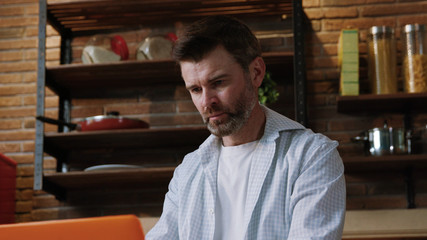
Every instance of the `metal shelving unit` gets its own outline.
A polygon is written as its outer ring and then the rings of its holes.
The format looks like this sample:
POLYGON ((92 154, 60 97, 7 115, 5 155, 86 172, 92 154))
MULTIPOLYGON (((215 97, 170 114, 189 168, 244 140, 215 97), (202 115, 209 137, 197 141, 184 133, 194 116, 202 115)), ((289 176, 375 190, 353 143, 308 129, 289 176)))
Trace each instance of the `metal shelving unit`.
MULTIPOLYGON (((168 21, 190 21, 210 15, 225 14, 247 19, 276 16, 283 18, 293 16, 294 52, 279 52, 265 53, 263 57, 268 65, 273 65, 278 69, 293 69, 294 73, 296 121, 306 125, 304 41, 304 17, 301 0, 294 1, 290 0, 216 1, 196 0, 181 1, 171 0, 146 0, 142 1, 130 0, 115 1, 107 0, 82 0, 57 2, 48 5, 46 0, 39 0, 39 44, 37 88, 37 116, 44 116, 45 87, 51 88, 59 97, 59 109, 58 120, 71 121, 71 100, 77 98, 115 97, 136 93, 148 86, 166 84, 182 84, 179 71, 173 61, 130 61, 107 64, 95 64, 91 65, 71 64, 72 56, 71 43, 74 37, 128 30, 141 29, 141 23, 157 24, 165 21, 163 16, 168 16, 168 21), (60 66, 45 68, 45 43, 47 22, 61 34, 61 51, 60 66), (114 80, 118 75, 124 80, 118 84, 114 80), (145 76, 144 80, 139 79, 141 75, 145 76), (92 91, 96 86, 97 94, 92 91), (100 80, 103 84, 100 89, 100 80)), ((96 186, 102 185, 102 179, 115 178, 122 184, 140 183, 147 180, 165 182, 172 176, 173 168, 166 166, 162 168, 157 167, 131 171, 121 171, 110 173, 61 172, 61 164, 77 161, 73 152, 77 151, 84 158, 92 153, 81 144, 97 138, 101 144, 106 135, 122 140, 104 142, 110 148, 116 148, 113 155, 125 154, 136 151, 128 146, 148 136, 157 136, 155 141, 151 142, 147 146, 137 145, 140 149, 149 148, 161 149, 166 148, 172 151, 194 147, 201 143, 209 134, 205 128, 184 128, 112 131, 93 133, 79 133, 69 132, 67 128, 59 128, 56 134, 45 134, 43 122, 36 120, 36 131, 34 185, 35 190, 43 189, 65 199, 67 190, 83 187, 78 182, 96 186), (43 173, 43 157, 46 152, 58 159, 57 173, 43 173), (164 139, 176 138, 169 146, 164 146, 164 139)), ((102 153, 106 146, 97 146, 98 153, 104 157, 108 155, 102 153)))
MULTIPOLYGON (((337 111, 341 113, 351 114, 368 113, 399 113, 404 115, 405 125, 405 129, 411 129, 411 124, 410 115, 413 113, 423 113, 427 112, 425 105, 427 101, 427 93, 396 93, 394 94, 384 94, 380 95, 374 94, 368 94, 356 96, 341 96, 337 97, 337 111)), ((427 154, 403 154, 401 155, 375 156, 362 156, 348 157, 343 159, 346 170, 346 174, 351 174, 360 172, 384 170, 394 170, 403 171, 405 175, 405 179, 407 195, 407 208, 415 208, 415 194, 414 185, 412 177, 412 173, 414 169, 427 169, 427 154)))

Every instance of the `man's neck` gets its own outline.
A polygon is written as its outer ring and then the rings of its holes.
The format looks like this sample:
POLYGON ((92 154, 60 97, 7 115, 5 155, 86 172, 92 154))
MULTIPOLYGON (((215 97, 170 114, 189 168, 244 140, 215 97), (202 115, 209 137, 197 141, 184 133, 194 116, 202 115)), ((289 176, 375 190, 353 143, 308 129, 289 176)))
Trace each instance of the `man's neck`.
POLYGON ((263 136, 266 119, 265 114, 261 106, 257 103, 254 108, 248 121, 239 131, 231 135, 223 137, 222 140, 224 146, 234 146, 239 145, 257 140, 258 140, 263 136))

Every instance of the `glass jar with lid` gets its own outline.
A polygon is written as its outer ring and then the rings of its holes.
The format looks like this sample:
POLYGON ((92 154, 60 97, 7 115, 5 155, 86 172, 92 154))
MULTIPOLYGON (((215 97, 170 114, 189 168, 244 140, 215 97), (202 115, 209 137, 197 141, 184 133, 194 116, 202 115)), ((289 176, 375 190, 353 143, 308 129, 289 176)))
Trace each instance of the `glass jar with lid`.
POLYGON ((427 36, 426 25, 414 24, 408 24, 403 27, 402 35, 403 45, 402 55, 403 59, 402 64, 402 70, 404 81, 404 91, 408 93, 412 93, 427 92, 427 36))
POLYGON ((371 93, 376 94, 382 94, 397 93, 397 75, 396 68, 397 64, 396 49, 396 42, 393 28, 388 26, 374 26, 369 29, 368 40, 368 76, 371 88, 371 93))

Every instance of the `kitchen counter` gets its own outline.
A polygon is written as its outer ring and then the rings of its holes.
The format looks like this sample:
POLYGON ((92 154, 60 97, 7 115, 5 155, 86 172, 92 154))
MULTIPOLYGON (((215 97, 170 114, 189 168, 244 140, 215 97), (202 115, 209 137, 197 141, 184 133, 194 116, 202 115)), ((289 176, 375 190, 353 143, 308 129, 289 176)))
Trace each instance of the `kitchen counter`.
POLYGON ((362 210, 346 211, 346 219, 344 227, 343 239, 363 239, 367 238, 371 239, 380 238, 411 238, 422 237, 427 240, 427 209, 397 209, 393 210, 362 210))
MULTIPOLYGON (((416 238, 418 239, 427 238, 427 209, 398 209, 394 210, 355 210, 346 212, 346 219, 344 227, 343 239, 365 239, 398 238, 416 238)), ((139 217, 140 221, 143 227, 144 232, 147 233, 155 224, 159 219, 156 217, 139 217)))

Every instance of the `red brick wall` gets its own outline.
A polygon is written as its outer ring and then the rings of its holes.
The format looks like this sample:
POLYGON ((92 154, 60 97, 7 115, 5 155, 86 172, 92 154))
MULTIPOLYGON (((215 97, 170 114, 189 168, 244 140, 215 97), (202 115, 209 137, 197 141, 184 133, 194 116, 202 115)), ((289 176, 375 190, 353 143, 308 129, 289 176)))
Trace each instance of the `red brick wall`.
MULTIPOLYGON (((140 199, 143 193, 128 191, 121 193, 110 192, 86 193, 86 196, 103 196, 104 205, 81 199, 81 194, 77 193, 71 195, 71 203, 60 202, 51 195, 41 192, 33 192, 32 187, 33 181, 34 121, 36 98, 35 94, 36 88, 38 0, 3 0, 0 6, 0 150, 18 163, 16 201, 16 222, 108 214, 133 211, 143 215, 144 203, 161 205, 161 197, 155 194, 149 199, 140 199), (132 203, 121 201, 124 197, 129 199, 132 203)), ((366 41, 367 29, 374 25, 389 25, 397 29, 407 23, 427 23, 427 1, 377 0, 303 0, 303 7, 311 25, 306 40, 307 72, 310 127, 340 141, 340 151, 343 156, 361 154, 362 146, 352 143, 349 139, 364 130, 379 126, 386 118, 392 125, 401 125, 403 120, 401 115, 376 114, 372 115, 363 114, 355 115, 340 114, 336 112, 336 97, 338 92, 337 43, 340 30, 347 27, 360 28, 360 39, 362 90, 366 90, 366 41)), ((200 124, 200 119, 183 87, 167 86, 159 89, 150 89, 147 94, 134 99, 117 99, 83 100, 73 101, 72 117, 77 118, 100 114, 113 109, 121 111, 122 113, 141 117, 148 120, 157 127, 193 124, 200 124), (157 112, 149 111, 147 106, 155 104, 157 112)), ((347 175, 348 209, 406 208, 404 175, 398 171, 347 175)), ((416 203, 418 207, 427 207, 427 179, 425 171, 414 171, 416 195, 416 203)), ((47 65, 54 65, 59 63, 59 38, 52 28, 48 28, 47 51, 47 65)), ((56 116, 58 99, 48 89, 46 103, 46 115, 56 116)), ((131 54, 136 47, 136 43, 144 37, 147 32, 139 31, 123 34, 130 43, 131 54)), ((81 38, 73 41, 75 61, 79 61, 81 48, 89 38, 81 38)), ((425 124, 427 115, 414 115, 415 125, 425 124)), ((45 158, 45 169, 53 169, 56 163, 54 159, 45 158)), ((46 131, 55 131, 55 127, 46 125, 46 131)))
POLYGON ((2 1, 2 5, 0 5, 0 151, 10 157, 18 163, 17 178, 17 188, 16 195, 17 199, 16 206, 16 210, 17 221, 27 221, 31 220, 31 215, 33 194, 32 187, 34 136, 34 122, 32 118, 35 114, 36 68, 37 63, 36 59, 37 53, 37 32, 38 6, 35 0, 29 1, 14 1, 2 1))
MULTIPOLYGON (((392 127, 403 127, 403 114, 341 114, 336 112, 336 98, 339 86, 339 72, 337 66, 337 43, 341 28, 359 28, 360 73, 361 79, 361 92, 368 92, 367 85, 367 31, 371 26, 384 25, 395 27, 399 50, 400 46, 400 28, 406 24, 418 23, 427 24, 427 1, 377 0, 350 0, 346 1, 332 0, 303 0, 304 11, 311 24, 306 44, 307 48, 306 57, 309 100, 309 114, 310 126, 316 131, 321 132, 341 143, 339 149, 342 156, 360 155, 363 150, 363 145, 351 143, 351 138, 358 135, 362 131, 376 127, 381 127, 385 119, 392 127)), ((403 169, 398 171, 377 172, 362 174, 347 174, 347 209, 372 209, 407 208, 405 177, 403 169)), ((425 170, 415 170, 413 175, 416 194, 415 203, 417 207, 427 207, 426 175, 425 170)), ((427 116, 423 114, 413 114, 414 126, 426 125, 427 116)))

